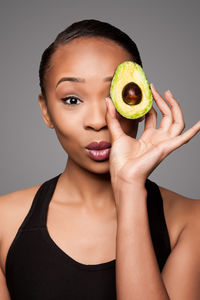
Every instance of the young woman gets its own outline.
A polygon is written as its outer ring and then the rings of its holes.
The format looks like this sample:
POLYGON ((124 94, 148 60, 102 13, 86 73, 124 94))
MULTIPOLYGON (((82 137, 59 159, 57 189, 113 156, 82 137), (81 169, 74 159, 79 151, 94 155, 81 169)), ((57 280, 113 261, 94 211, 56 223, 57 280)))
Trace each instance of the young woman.
POLYGON ((147 178, 152 171, 173 151, 187 142, 200 131, 200 122, 181 134, 184 128, 184 121, 180 106, 170 91, 166 91, 164 100, 152 84, 151 87, 155 103, 163 115, 158 130, 156 125, 157 117, 154 108, 143 118, 135 120, 126 119, 117 112, 109 96, 110 83, 117 66, 124 61, 131 60, 143 66, 135 43, 125 33, 107 23, 94 20, 85 20, 73 24, 58 35, 56 39, 44 52, 40 66, 40 77, 41 93, 39 97, 39 103, 44 121, 48 127, 54 129, 60 143, 69 156, 64 171, 42 184, 2 196, 0 202, 0 300, 67 300, 89 299, 96 300, 139 300, 143 299, 154 300, 200 300, 200 201, 188 198, 159 186, 147 178), (138 124, 143 119, 145 123, 144 131, 140 139, 136 139, 138 124))

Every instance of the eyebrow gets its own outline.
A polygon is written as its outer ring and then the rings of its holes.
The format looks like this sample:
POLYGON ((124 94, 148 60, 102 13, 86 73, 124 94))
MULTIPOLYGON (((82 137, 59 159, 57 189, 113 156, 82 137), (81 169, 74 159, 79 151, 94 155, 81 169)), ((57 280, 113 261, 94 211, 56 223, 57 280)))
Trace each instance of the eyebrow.
MULTIPOLYGON (((60 84, 60 83, 65 81, 74 82, 82 83, 86 81, 85 80, 84 78, 70 77, 63 77, 57 82, 56 87, 60 84)), ((111 76, 105 78, 104 77, 103 82, 111 81, 113 77, 111 76)))

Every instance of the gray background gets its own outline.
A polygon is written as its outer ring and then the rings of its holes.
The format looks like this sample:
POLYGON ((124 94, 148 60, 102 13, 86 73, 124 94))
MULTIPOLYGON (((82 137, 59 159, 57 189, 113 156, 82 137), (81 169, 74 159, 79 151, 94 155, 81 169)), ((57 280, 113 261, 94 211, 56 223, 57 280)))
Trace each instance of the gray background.
MULTIPOLYGON (((109 22, 129 34, 135 41, 140 51, 144 69, 149 81, 154 83, 162 95, 166 89, 171 89, 177 99, 180 103, 183 111, 186 125, 186 130, 200 119, 199 74, 200 67, 199 16, 199 1, 160 1, 136 1, 132 0, 116 1, 103 0, 65 1, 7 1, 1 1, 0 16, 1 55, 0 82, 1 95, 0 112, 1 144, 0 148, 1 166, 0 194, 5 194, 34 185, 39 184, 63 171, 66 163, 67 156, 58 141, 54 131, 46 127, 42 120, 37 98, 39 91, 38 69, 41 56, 43 51, 53 40, 58 33, 73 22, 88 18, 94 18, 109 22)), ((149 178, 158 184, 188 197, 199 198, 199 183, 200 165, 199 160, 200 136, 199 134, 188 143, 169 155, 154 171, 149 178)), ((139 131, 139 136, 144 128, 142 124, 139 131)), ((162 116, 159 112, 158 123, 162 116)))

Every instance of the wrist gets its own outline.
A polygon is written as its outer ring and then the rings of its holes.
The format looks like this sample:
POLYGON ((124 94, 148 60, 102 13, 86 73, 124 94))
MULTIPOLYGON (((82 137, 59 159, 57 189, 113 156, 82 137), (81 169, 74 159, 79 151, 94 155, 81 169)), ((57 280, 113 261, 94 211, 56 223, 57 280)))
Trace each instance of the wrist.
POLYGON ((145 188, 146 178, 132 177, 131 179, 122 177, 116 177, 115 180, 112 180, 112 186, 115 193, 115 191, 126 192, 128 190, 135 190, 145 188))
POLYGON ((130 205, 127 203, 139 203, 143 202, 146 200, 147 192, 144 181, 138 181, 128 182, 130 183, 118 181, 113 189, 117 210, 119 210, 121 206, 126 206, 130 205))
POLYGON ((121 225, 125 230, 125 228, 129 230, 130 228, 130 224, 137 221, 140 223, 146 213, 147 205, 147 191, 144 186, 143 188, 130 189, 122 192, 118 194, 117 203, 117 216, 118 224, 122 224, 121 225))

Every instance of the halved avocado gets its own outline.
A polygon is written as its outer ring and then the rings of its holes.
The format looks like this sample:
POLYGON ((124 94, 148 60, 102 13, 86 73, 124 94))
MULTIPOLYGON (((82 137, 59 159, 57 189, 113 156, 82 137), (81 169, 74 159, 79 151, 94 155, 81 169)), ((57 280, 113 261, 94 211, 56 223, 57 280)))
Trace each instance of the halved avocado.
POLYGON ((151 108, 153 104, 153 98, 151 90, 147 79, 143 70, 141 66, 134 62, 130 61, 125 61, 118 66, 113 77, 111 84, 110 91, 110 95, 115 107, 119 113, 123 116, 128 119, 137 119, 141 117, 147 113, 151 108))

